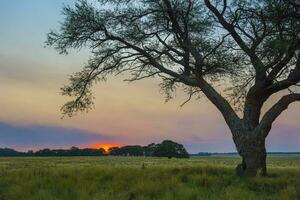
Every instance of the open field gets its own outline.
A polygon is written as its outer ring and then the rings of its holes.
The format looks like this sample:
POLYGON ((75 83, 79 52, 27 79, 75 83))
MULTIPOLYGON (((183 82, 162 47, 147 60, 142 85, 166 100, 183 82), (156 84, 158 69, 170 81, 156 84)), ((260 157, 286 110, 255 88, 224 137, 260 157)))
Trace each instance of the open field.
POLYGON ((183 200, 210 199, 272 199, 289 200, 300 199, 300 156, 279 157, 273 156, 268 159, 269 177, 265 178, 260 177, 248 179, 242 179, 234 176, 234 168, 239 161, 238 157, 232 157, 197 157, 186 159, 146 158, 112 157, 73 157, 51 158, 0 158, 0 200, 89 200, 106 199, 110 200, 157 199, 166 199, 170 200, 177 199, 183 200))

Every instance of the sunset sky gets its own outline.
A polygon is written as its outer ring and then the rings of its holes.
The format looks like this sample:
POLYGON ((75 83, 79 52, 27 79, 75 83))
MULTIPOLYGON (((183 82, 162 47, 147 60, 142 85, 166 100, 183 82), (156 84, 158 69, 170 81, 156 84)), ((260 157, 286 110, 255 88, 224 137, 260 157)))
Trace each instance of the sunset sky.
MULTIPOLYGON (((73 4, 71 0, 0 0, 0 107, 0 147, 8 147, 23 150, 35 149, 47 147, 54 148, 68 148, 72 146, 91 147, 101 144, 123 145, 138 144, 144 145, 154 142, 160 142, 165 139, 170 139, 183 144, 191 154, 200 151, 219 152, 228 152, 235 151, 231 135, 222 117, 216 109, 204 97, 200 100, 195 99, 183 107, 179 107, 186 97, 178 91, 176 99, 165 104, 163 95, 159 91, 158 80, 152 79, 131 83, 123 82, 124 77, 109 77, 107 82, 98 84, 94 89, 95 95, 95 109, 88 113, 80 114, 72 118, 62 118, 60 108, 68 99, 60 95, 60 87, 67 83, 68 75, 80 70, 83 64, 87 61, 89 54, 87 50, 79 51, 72 51, 68 56, 60 55, 54 50, 50 48, 45 48, 46 35, 50 30, 57 29, 62 20, 61 9, 63 5, 73 4)), ((299 118, 300 107, 299 103, 295 103, 277 120, 267 140, 267 151, 300 151, 300 129, 299 118)), ((272 100, 267 103, 268 107, 272 100)))

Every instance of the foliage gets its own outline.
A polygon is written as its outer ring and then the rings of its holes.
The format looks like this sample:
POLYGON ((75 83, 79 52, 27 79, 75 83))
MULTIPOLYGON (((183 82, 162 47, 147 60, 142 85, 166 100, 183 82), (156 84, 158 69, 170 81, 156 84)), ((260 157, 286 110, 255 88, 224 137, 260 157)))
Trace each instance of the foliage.
POLYGON ((35 152, 31 151, 26 152, 19 152, 12 149, 1 149, 0 147, 0 156, 6 157, 11 156, 57 156, 99 156, 104 155, 105 151, 105 150, 101 148, 99 149, 92 149, 88 148, 80 149, 76 147, 72 147, 69 149, 42 149, 35 152))
POLYGON ((118 148, 120 147, 111 148, 109 149, 110 155, 119 156, 144 156, 146 148, 138 145, 134 145, 136 146, 125 146, 118 148))
POLYGON ((60 149, 49 150, 51 149, 43 149, 38 151, 33 154, 35 156, 99 156, 104 155, 105 151, 103 148, 95 149, 88 148, 80 149, 76 147, 72 147, 68 150, 60 149))
POLYGON ((2 149, 0 147, 0 157, 17 156, 43 156, 41 157, 48 156, 102 156, 106 155, 119 156, 149 156, 166 157, 170 157, 185 158, 189 156, 183 145, 174 142, 167 140, 169 141, 164 141, 160 144, 155 144, 153 143, 146 146, 141 146, 137 145, 133 146, 112 147, 106 152, 103 148, 95 149, 88 148, 80 149, 76 147, 72 147, 69 149, 47 149, 49 148, 39 150, 35 152, 31 151, 26 152, 19 152, 12 149, 6 149, 8 148, 2 149))
POLYGON ((137 146, 124 146, 119 148, 117 147, 112 148, 108 151, 110 155, 121 156, 147 156, 160 157, 164 157, 173 158, 171 157, 180 158, 186 158, 190 157, 183 145, 174 142, 169 140, 165 140, 160 144, 155 144, 153 143, 146 146, 141 146, 135 145, 137 146))
POLYGON ((0 148, 0 156, 11 156, 9 157, 16 156, 25 156, 26 153, 19 152, 14 150, 15 149, 4 148, 0 148))
POLYGON ((159 143, 155 149, 154 148, 153 156, 158 157, 166 157, 170 158, 174 157, 181 158, 188 158, 189 156, 189 155, 183 146, 184 145, 179 144, 169 140, 164 140, 160 145, 159 143))
POLYGON ((62 94, 76 98, 62 108, 64 113, 71 116, 77 112, 91 109, 93 102, 91 87, 98 81, 106 80, 109 75, 118 75, 124 73, 132 75, 126 80, 131 81, 152 77, 158 77, 162 79, 161 88, 166 94, 167 100, 173 97, 172 92, 181 85, 189 96, 198 95, 203 92, 218 108, 225 116, 225 111, 229 106, 224 104, 224 98, 218 95, 213 88, 219 84, 223 84, 222 90, 230 95, 231 102, 241 108, 248 93, 252 95, 259 95, 263 92, 268 94, 266 98, 275 93, 295 85, 299 82, 299 72, 296 66, 297 52, 299 48, 299 38, 300 24, 298 19, 300 3, 296 1, 272 0, 230 1, 222 0, 163 0, 159 1, 147 0, 141 0, 137 1, 127 0, 116 1, 112 0, 100 0, 96 3, 90 3, 86 0, 78 0, 74 7, 64 6, 63 13, 65 17, 59 31, 53 31, 48 34, 47 45, 52 46, 61 53, 67 53, 70 48, 87 48, 91 50, 91 57, 82 71, 76 73, 70 77, 70 84, 62 88, 62 94), (251 94, 255 88, 255 94, 251 94))
POLYGON ((193 157, 189 159, 178 159, 130 157, 73 157, 51 158, 0 158, 0 200, 35 200, 39 199, 48 200, 60 200, 71 199, 75 200, 90 199, 121 199, 127 200, 131 199, 142 200, 158 199, 165 200, 192 200, 237 199, 278 200, 294 200, 300 198, 300 170, 300 157, 287 156, 271 157, 267 160, 270 166, 270 177, 242 179, 234 176, 232 168, 241 160, 236 156, 222 157, 193 157), (145 167, 141 167, 144 163, 145 167))

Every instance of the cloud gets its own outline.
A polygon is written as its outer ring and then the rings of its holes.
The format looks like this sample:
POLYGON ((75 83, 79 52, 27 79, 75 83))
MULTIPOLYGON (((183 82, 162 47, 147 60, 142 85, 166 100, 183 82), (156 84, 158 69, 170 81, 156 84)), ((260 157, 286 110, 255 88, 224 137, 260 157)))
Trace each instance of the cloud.
POLYGON ((27 149, 52 148, 62 148, 74 146, 85 147, 91 144, 100 143, 106 143, 113 140, 113 138, 106 135, 93 133, 76 129, 58 127, 42 126, 16 126, 5 123, 0 122, 0 147, 7 147, 19 149, 27 149))

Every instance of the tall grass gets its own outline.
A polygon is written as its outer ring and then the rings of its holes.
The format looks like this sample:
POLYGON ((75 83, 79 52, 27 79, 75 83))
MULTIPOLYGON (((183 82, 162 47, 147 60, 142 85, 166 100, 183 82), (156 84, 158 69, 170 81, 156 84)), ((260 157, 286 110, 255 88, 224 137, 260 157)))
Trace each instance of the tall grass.
POLYGON ((0 158, 0 200, 98 200, 131 200, 135 199, 148 200, 160 199, 169 200, 225 199, 258 199, 284 199, 300 199, 300 157, 273 157, 268 160, 270 176, 265 178, 260 177, 254 178, 239 178, 234 175, 234 167, 240 160, 236 157, 214 157, 183 159, 145 158, 111 157, 75 157, 73 158, 0 158))

